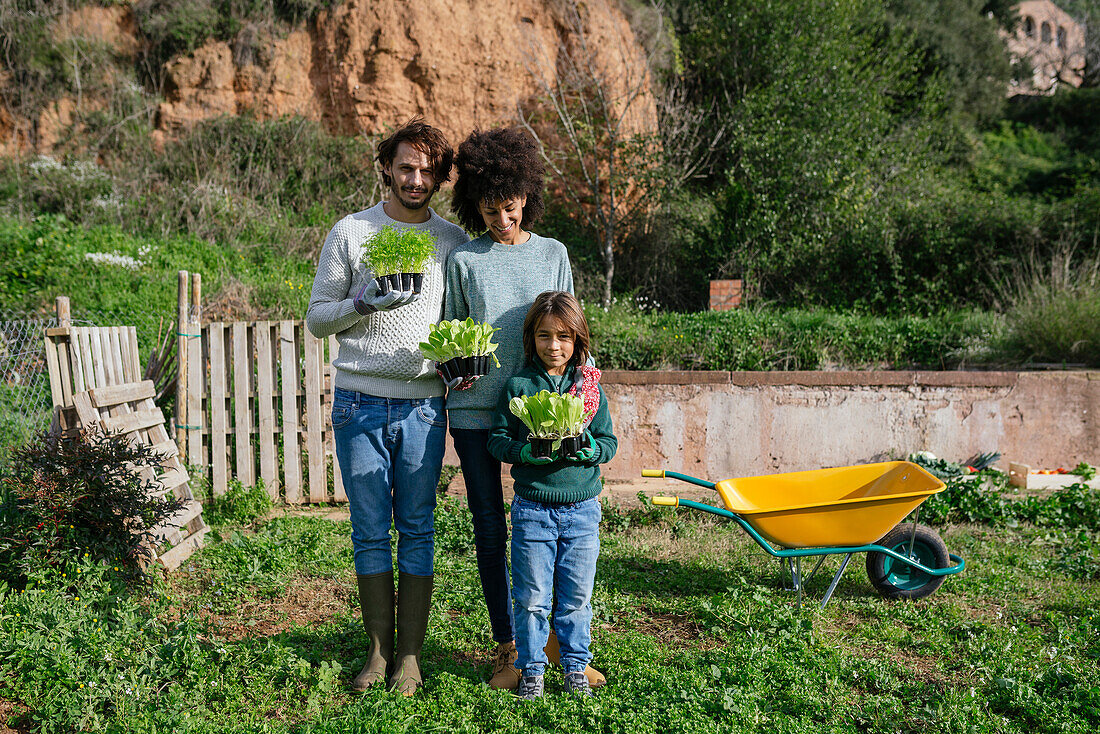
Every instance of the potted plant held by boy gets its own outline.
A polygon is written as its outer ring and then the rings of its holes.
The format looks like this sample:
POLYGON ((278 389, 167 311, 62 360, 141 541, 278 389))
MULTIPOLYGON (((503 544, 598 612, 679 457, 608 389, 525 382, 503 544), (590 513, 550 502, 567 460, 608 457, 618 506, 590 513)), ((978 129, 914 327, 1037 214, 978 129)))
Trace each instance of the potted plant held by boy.
POLYGON ((468 378, 488 374, 490 356, 496 366, 501 366, 494 353, 498 345, 491 340, 495 330, 490 324, 474 322, 471 317, 463 321, 456 319, 429 326, 428 341, 420 343, 419 348, 425 358, 436 362, 437 370, 448 381, 458 377, 468 378))
POLYGON ((360 261, 375 277, 380 293, 385 294, 391 291, 412 291, 417 294, 421 292, 424 274, 429 264, 436 257, 437 243, 435 238, 429 231, 409 228, 399 230, 390 225, 386 225, 364 243, 360 261))
POLYGON ((560 449, 562 456, 573 455, 587 444, 584 437, 585 421, 584 405, 582 399, 574 395, 554 393, 543 389, 538 394, 514 397, 509 404, 510 411, 524 423, 530 431, 529 439, 534 457, 552 457, 560 449))

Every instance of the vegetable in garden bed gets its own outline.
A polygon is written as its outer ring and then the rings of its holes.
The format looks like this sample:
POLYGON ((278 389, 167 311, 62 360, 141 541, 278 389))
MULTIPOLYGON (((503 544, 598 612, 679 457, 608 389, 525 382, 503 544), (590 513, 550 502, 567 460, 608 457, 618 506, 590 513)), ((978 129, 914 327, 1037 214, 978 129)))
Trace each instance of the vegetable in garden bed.
POLYGON ((412 290, 418 294, 421 290, 424 272, 436 254, 437 244, 435 237, 429 231, 417 229, 400 229, 387 225, 364 243, 360 262, 375 275, 380 291, 384 293, 394 290, 412 290))
POLYGON ((437 368, 447 381, 456 377, 466 377, 488 374, 490 356, 496 366, 501 366, 494 353, 499 346, 491 340, 493 333, 498 330, 486 323, 477 323, 470 317, 464 321, 457 319, 442 322, 430 326, 428 340, 420 343, 419 347, 424 358, 437 362, 437 368))

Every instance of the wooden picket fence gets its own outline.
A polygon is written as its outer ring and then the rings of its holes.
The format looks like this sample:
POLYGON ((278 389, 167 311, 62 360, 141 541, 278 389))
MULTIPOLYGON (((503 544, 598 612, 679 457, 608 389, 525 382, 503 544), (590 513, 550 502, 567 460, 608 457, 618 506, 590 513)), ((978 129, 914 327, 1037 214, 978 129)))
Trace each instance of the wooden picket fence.
POLYGON ((214 495, 226 493, 231 478, 251 487, 260 479, 273 499, 291 504, 347 501, 335 456, 332 417, 331 362, 338 348, 335 336, 323 340, 312 337, 302 320, 201 323, 201 279, 181 271, 179 283, 179 378, 177 394, 176 438, 181 454, 194 469, 207 475, 214 495))

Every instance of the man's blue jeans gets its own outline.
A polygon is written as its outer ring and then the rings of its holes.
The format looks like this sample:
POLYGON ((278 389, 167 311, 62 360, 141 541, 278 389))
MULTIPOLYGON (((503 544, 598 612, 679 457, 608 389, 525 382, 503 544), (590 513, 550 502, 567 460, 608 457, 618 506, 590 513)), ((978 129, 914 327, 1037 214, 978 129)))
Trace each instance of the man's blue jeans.
POLYGON ((489 617, 494 641, 500 643, 512 641, 515 636, 508 572, 507 551, 508 531, 501 479, 501 463, 487 451, 488 430, 458 429, 452 426, 450 430, 456 452, 459 457, 466 490, 468 504, 472 514, 478 570, 489 617))
POLYGON ((434 510, 445 445, 446 416, 442 397, 413 400, 382 398, 338 388, 334 392, 332 415, 336 453, 350 508, 355 570, 358 575, 370 575, 391 571, 393 567, 390 542, 391 520, 398 533, 398 570, 408 574, 428 576, 433 574, 434 546, 434 510))
POLYGON ((526 675, 542 675, 548 662, 544 651, 549 631, 548 619, 553 599, 553 625, 559 643, 561 664, 566 674, 585 670, 591 660, 591 600, 599 548, 598 526, 603 514, 597 498, 564 505, 546 505, 515 496, 511 506, 512 532, 511 550, 514 609, 518 658, 515 666, 526 675))

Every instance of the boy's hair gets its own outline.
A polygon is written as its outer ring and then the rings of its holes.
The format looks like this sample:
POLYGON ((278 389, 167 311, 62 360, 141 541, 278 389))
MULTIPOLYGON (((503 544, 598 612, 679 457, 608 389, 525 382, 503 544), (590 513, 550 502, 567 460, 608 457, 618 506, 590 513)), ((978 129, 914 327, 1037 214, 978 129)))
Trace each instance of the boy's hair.
POLYGON ((442 184, 450 178, 454 155, 453 150, 442 131, 426 123, 422 117, 414 117, 377 144, 375 160, 378 162, 383 183, 386 187, 392 186, 392 177, 386 174, 385 167, 392 165, 399 144, 405 142, 427 155, 431 163, 435 181, 433 192, 438 190, 442 184))
POLYGON ((572 294, 564 291, 546 291, 537 296, 525 318, 523 326, 523 344, 526 359, 533 364, 538 360, 535 348, 535 333, 544 318, 552 315, 574 334, 574 351, 569 364, 577 367, 586 363, 590 354, 590 331, 580 303, 572 294))

